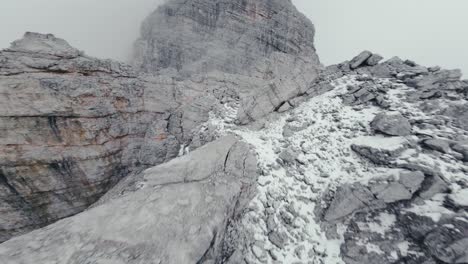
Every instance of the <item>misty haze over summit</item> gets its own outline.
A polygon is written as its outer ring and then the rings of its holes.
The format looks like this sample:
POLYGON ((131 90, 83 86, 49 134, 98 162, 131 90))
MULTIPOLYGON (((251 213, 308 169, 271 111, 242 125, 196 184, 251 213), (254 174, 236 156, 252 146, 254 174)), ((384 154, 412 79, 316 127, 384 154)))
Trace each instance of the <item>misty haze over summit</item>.
MULTIPOLYGON (((468 45, 468 37, 464 33, 468 27, 468 18, 465 13, 468 8, 468 3, 463 0, 440 1, 436 0, 407 0, 385 1, 363 0, 347 1, 343 0, 292 0, 298 9, 310 18, 317 28, 316 45, 322 63, 329 65, 349 59, 364 49, 379 53, 388 58, 395 55, 413 60, 426 65, 440 65, 446 68, 461 68, 464 73, 468 72, 468 53, 463 51, 468 45)), ((132 54, 132 45, 139 35, 140 22, 163 0, 102 0, 98 1, 86 0, 3 0, 0 12, 0 22, 3 28, 0 38, 0 48, 6 48, 12 40, 20 38, 26 30, 44 33, 52 33, 59 37, 66 39, 73 45, 83 50, 90 55, 102 58, 111 58, 127 62, 132 54)))

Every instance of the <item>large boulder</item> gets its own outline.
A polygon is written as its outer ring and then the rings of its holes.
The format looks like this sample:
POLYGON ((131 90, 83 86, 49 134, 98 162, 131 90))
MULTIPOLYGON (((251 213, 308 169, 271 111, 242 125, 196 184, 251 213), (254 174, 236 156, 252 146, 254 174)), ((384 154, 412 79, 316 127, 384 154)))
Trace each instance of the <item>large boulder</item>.
POLYGON ((92 208, 80 214, 60 221, 47 227, 10 240, 0 245, 0 258, 4 264, 31 263, 126 263, 130 264, 151 263, 171 263, 175 264, 194 263, 216 263, 226 256, 222 246, 226 236, 229 219, 240 212, 250 198, 254 189, 252 184, 256 179, 256 162, 255 155, 247 144, 239 142, 234 136, 227 136, 207 145, 189 154, 143 172, 129 184, 120 186, 110 192, 105 199, 92 208))
POLYGON ((368 59, 372 57, 373 54, 369 51, 364 51, 362 52, 351 60, 349 64, 350 64, 350 68, 354 70, 355 69, 356 69, 365 63, 368 59))
POLYGON ((339 220, 354 213, 364 209, 370 206, 376 200, 374 196, 370 190, 366 187, 358 183, 350 185, 345 185, 338 188, 331 203, 329 207, 325 213, 324 218, 327 221, 334 221, 339 220))
POLYGON ((412 128, 407 118, 403 117, 400 113, 379 113, 374 119, 371 123, 371 126, 375 131, 383 133, 387 135, 394 136, 406 136, 410 135, 412 128))
POLYGON ((388 164, 395 160, 402 152, 408 148, 408 142, 405 138, 401 137, 393 137, 371 136, 364 136, 355 139, 351 147, 355 152, 377 164, 388 164))
POLYGON ((418 171, 416 172, 407 172, 399 174, 399 179, 395 181, 385 182, 378 182, 371 185, 370 188, 372 192, 378 199, 383 201, 386 203, 393 203, 398 201, 409 200, 413 197, 414 193, 420 189, 425 178, 424 174, 418 171))

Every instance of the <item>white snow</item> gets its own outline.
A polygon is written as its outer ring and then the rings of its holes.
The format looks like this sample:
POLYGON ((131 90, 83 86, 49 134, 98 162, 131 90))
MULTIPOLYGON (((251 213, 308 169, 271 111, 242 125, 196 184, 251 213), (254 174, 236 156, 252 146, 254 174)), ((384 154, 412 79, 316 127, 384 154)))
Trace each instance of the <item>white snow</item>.
POLYGON ((450 195, 450 196, 454 202, 455 201, 458 205, 464 206, 468 206, 468 188, 466 189, 462 189, 453 194, 450 195))
POLYGON ((354 144, 361 146, 367 146, 376 149, 392 151, 398 150, 408 143, 408 142, 405 138, 401 137, 386 137, 379 135, 377 136, 364 136, 357 138, 354 140, 354 144))
POLYGON ((429 217, 435 222, 439 222, 441 218, 444 214, 447 215, 452 215, 456 213, 454 212, 449 210, 442 205, 446 195, 444 194, 436 194, 432 199, 424 201, 424 204, 419 205, 415 205, 411 208, 405 209, 405 211, 412 212, 416 214, 429 217))
POLYGON ((396 220, 396 216, 392 214, 384 213, 382 213, 376 218, 380 221, 376 222, 370 222, 366 223, 358 222, 358 225, 361 230, 366 230, 383 235, 385 235, 386 231, 388 230, 395 224, 396 220))
MULTIPOLYGON (((224 111, 213 112, 205 128, 214 127, 221 133, 235 133, 255 147, 258 157, 258 166, 263 172, 258 181, 257 194, 249 206, 251 210, 244 216, 243 224, 264 247, 269 253, 266 259, 257 259, 252 252, 248 257, 249 263, 273 263, 272 254, 279 259, 274 263, 286 263, 305 262, 315 264, 341 264, 340 247, 344 240, 343 236, 346 226, 339 225, 335 239, 327 238, 321 227, 321 221, 315 217, 315 210, 323 205, 318 201, 324 193, 346 183, 360 182, 366 184, 371 181, 388 177, 397 177, 401 169, 379 168, 354 153, 351 149, 352 144, 363 144, 380 149, 393 150, 418 139, 414 137, 405 138, 399 137, 369 136, 371 130, 369 126, 375 115, 381 112, 380 108, 368 106, 364 108, 345 106, 339 96, 345 93, 349 84, 354 85, 358 83, 352 75, 337 80, 332 84, 337 88, 322 95, 312 98, 295 109, 282 114, 274 121, 269 123, 261 131, 236 126, 234 122, 239 105, 224 105, 224 111), (288 243, 280 249, 268 240, 267 218, 272 216, 278 226, 276 231, 283 232, 288 235, 288 243), (286 148, 298 154, 297 159, 301 163, 294 166, 283 166, 278 163, 280 153, 286 148), (287 137, 283 136, 283 129, 286 125, 293 127, 295 132, 287 137), (284 215, 291 219, 291 225, 281 223, 284 215), (304 254, 297 254, 297 248, 304 248, 304 254)), ((438 157, 408 148, 402 155, 400 162, 419 164, 426 164, 430 167, 438 166, 441 172, 451 180, 466 176, 462 171, 463 164, 450 159, 443 161, 438 157)), ((432 119, 410 103, 404 102, 398 97, 412 88, 402 85, 397 89, 390 89, 387 97, 391 105, 390 110, 397 110, 405 116, 418 119, 432 119)), ((426 215, 437 221, 445 214, 454 214, 449 210, 443 207, 441 197, 436 196, 432 200, 405 210, 419 214, 426 215)), ((382 235, 394 225, 397 217, 388 213, 381 213, 378 217, 378 223, 357 223, 368 230, 382 235)), ((401 255, 410 254, 408 242, 403 242, 398 245, 401 255)), ((369 252, 383 253, 378 246, 370 244, 365 246, 369 252)), ((463 193, 453 195, 467 196, 463 193)), ((383 79, 381 83, 390 82, 383 79)))

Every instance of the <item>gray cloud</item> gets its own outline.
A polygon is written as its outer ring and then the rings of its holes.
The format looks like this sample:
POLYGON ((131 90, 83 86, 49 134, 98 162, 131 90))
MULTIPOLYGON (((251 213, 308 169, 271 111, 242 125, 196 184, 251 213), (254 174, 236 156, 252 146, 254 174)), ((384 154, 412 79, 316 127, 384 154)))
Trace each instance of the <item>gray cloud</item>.
MULTIPOLYGON (((439 65, 449 68, 460 68, 468 74, 468 36, 465 32, 468 27, 468 17, 465 13, 468 8, 468 1, 464 0, 443 1, 439 0, 351 0, 293 0, 299 10, 312 19, 317 28, 316 45, 322 62, 327 65, 349 59, 365 48, 380 53, 388 58, 395 55, 411 59, 425 65, 439 65)), ((89 55, 125 60, 129 58, 133 41, 138 37, 140 23, 162 0, 2 0, 0 11, 0 48, 6 48, 12 40, 18 39, 26 31, 34 31, 54 34, 69 41, 73 45, 83 50, 89 55)))
POLYGON ((468 35, 466 31, 468 27, 468 17, 465 13, 468 9, 468 0, 452 0, 448 1, 432 0, 292 0, 301 11, 311 18, 317 28, 316 45, 322 62, 327 65, 349 59, 365 48, 381 54, 388 58, 397 55, 402 58, 412 59, 423 65, 440 65, 447 68, 461 68, 466 77, 468 73, 468 35))
POLYGON ((10 42, 21 37, 25 31, 32 31, 44 33, 53 33, 58 37, 66 39, 69 43, 90 55, 105 58, 112 58, 126 61, 130 56, 133 43, 139 35, 140 24, 147 15, 155 9, 162 0, 2 0, 0 4, 0 48, 7 48, 10 42))

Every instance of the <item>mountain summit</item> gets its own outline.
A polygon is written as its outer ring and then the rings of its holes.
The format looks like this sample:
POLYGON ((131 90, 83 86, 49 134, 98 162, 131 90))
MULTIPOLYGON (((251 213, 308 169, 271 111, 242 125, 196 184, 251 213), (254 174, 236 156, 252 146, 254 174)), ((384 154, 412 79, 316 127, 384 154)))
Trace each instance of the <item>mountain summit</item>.
POLYGON ((161 6, 146 19, 142 26, 141 37, 137 42, 135 63, 137 67, 146 72, 163 72, 167 70, 175 70, 182 74, 204 73, 212 71, 217 71, 263 78, 271 78, 292 66, 299 67, 299 63, 308 64, 309 70, 319 66, 319 60, 314 47, 314 38, 315 30, 313 24, 293 6, 290 0, 221 0, 217 1, 209 0, 172 0, 161 6))
POLYGON ((461 71, 429 67, 395 57, 385 61, 376 53, 364 51, 349 61, 325 67, 320 64, 313 44, 314 26, 287 0, 169 0, 145 20, 140 38, 135 45, 135 66, 90 57, 51 34, 28 33, 9 48, 0 52, 0 242, 1 264, 53 263, 58 264, 105 263, 140 264, 250 264, 254 263, 361 264, 415 264, 468 263, 468 80, 461 80, 461 71))

